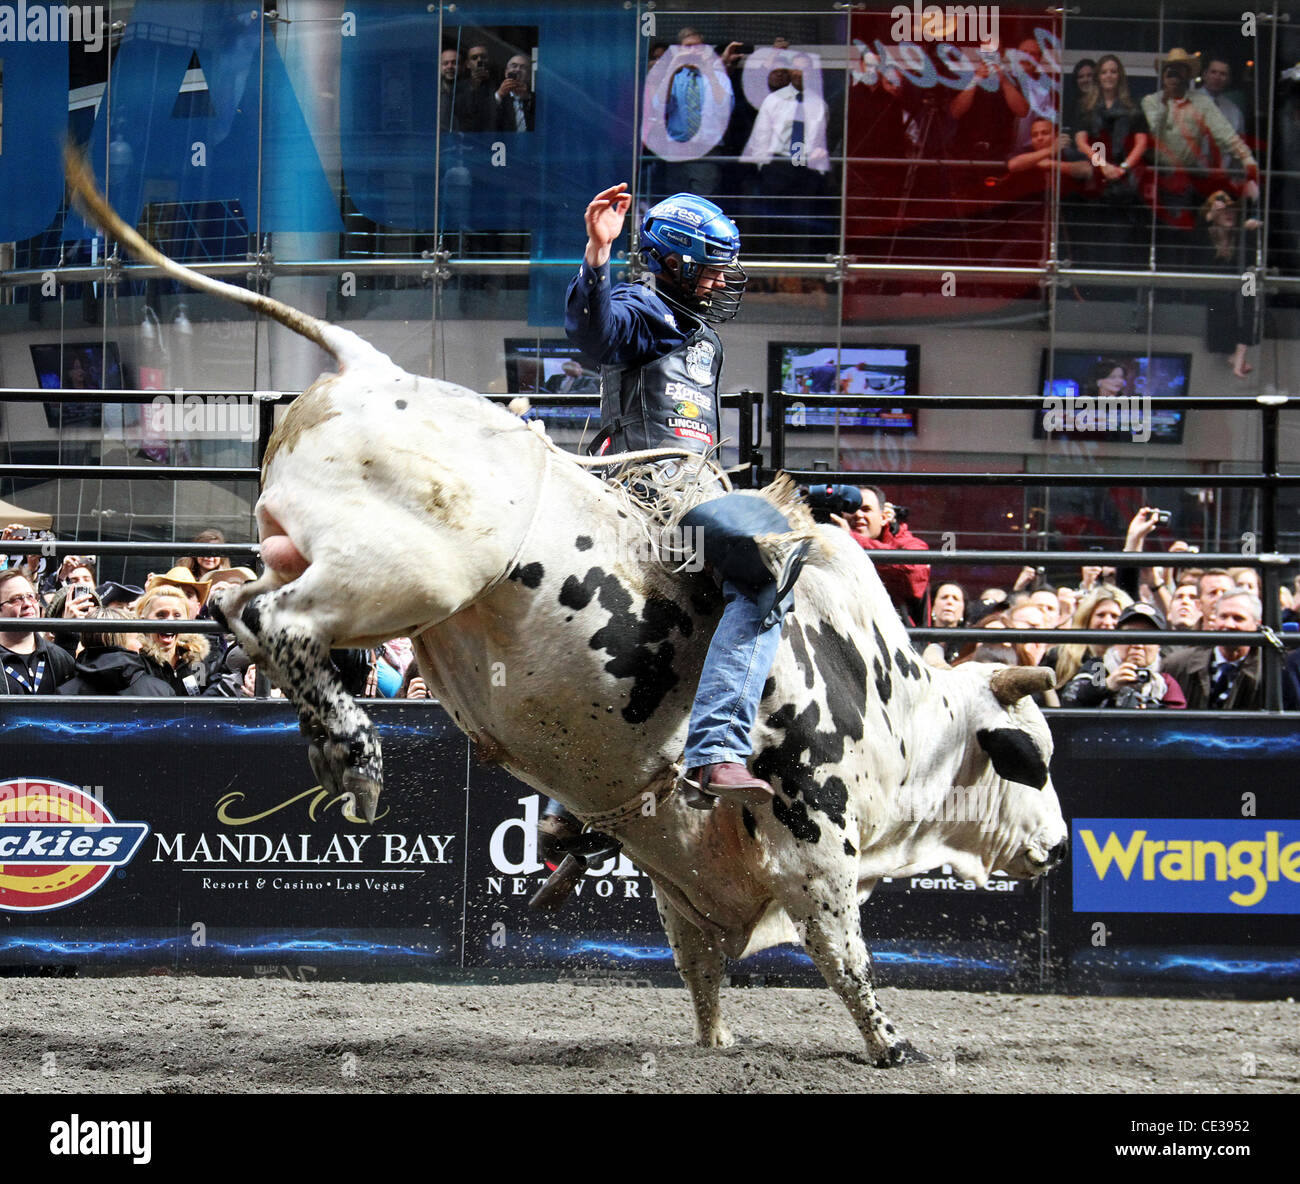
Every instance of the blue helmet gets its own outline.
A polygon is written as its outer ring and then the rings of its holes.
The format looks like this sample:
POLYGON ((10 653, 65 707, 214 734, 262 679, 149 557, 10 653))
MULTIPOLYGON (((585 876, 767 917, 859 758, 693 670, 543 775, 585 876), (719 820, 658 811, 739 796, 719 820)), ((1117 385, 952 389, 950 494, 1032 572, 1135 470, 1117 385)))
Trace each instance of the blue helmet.
POLYGON ((640 252, 648 270, 669 282, 660 288, 660 294, 670 303, 703 320, 717 323, 735 317, 748 278, 738 263, 740 239, 737 227, 716 204, 690 193, 679 193, 655 205, 646 213, 640 228, 640 252), (697 285, 704 268, 719 270, 725 285, 698 294, 697 285), (674 258, 678 261, 670 267, 668 259, 674 258))

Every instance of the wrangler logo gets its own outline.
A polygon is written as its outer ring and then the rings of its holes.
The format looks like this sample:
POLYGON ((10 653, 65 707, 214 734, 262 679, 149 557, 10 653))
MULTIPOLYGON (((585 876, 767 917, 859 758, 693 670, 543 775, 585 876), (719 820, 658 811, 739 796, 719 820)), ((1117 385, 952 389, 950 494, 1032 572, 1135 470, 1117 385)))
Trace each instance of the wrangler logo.
POLYGON ((1133 912, 1300 912, 1300 838, 1286 839, 1297 834, 1300 824, 1278 821, 1234 820, 1079 820, 1074 821, 1075 847, 1087 856, 1075 861, 1075 912, 1094 909, 1133 912))

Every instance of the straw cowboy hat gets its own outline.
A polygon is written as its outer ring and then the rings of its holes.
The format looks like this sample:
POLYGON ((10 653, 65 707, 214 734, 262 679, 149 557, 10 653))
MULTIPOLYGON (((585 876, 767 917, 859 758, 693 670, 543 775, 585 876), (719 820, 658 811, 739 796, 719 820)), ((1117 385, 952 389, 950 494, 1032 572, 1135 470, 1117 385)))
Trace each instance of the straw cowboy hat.
POLYGON ((1181 48, 1177 47, 1171 49, 1167 55, 1155 58, 1155 69, 1158 77, 1167 66, 1180 66, 1185 67, 1191 77, 1199 76, 1201 68, 1201 53, 1191 55, 1181 48))
POLYGON ((202 578, 202 582, 210 585, 218 582, 227 581, 234 577, 239 577, 244 582, 251 582, 257 578, 255 573, 249 568, 241 566, 239 567, 225 567, 208 572, 202 578))
POLYGON ((193 590, 198 597, 200 604, 205 603, 211 588, 208 583, 196 580, 188 568, 181 566, 177 566, 162 574, 150 574, 146 582, 145 591, 148 592, 162 585, 177 586, 184 590, 193 590))

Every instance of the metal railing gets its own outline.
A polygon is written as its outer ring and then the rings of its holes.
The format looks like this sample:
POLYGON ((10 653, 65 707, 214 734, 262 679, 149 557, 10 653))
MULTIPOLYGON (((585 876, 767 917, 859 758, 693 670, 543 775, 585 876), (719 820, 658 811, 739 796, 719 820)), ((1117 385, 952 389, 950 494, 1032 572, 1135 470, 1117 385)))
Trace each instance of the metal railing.
MULTIPOLYGON (((1278 553, 1278 493, 1300 485, 1300 474, 1279 473, 1278 442, 1280 412, 1290 404, 1286 395, 1150 397, 1152 409, 1221 410, 1258 413, 1261 420, 1261 446, 1257 471, 1250 474, 1022 472, 977 473, 793 470, 786 467, 786 409, 797 403, 807 406, 1006 410, 1043 410, 1043 399, 1033 396, 919 396, 820 394, 774 391, 767 398, 767 420, 771 437, 770 464, 755 463, 754 480, 763 483, 782 471, 800 483, 891 484, 950 486, 997 485, 1048 487, 1236 487, 1256 490, 1259 498, 1259 539, 1255 552, 1190 552, 953 550, 896 552, 910 564, 926 563, 929 567, 1022 564, 1031 559, 1035 565, 1129 567, 1251 567, 1259 570, 1264 617, 1257 632, 1232 634, 1233 641, 1261 648, 1266 711, 1281 710, 1282 674, 1280 659, 1288 646, 1300 645, 1300 634, 1281 632, 1278 573, 1300 562, 1300 556, 1278 553)), ((1050 642, 1092 644, 1115 643, 1114 631, 1069 629, 945 629, 909 627, 909 634, 918 641, 1050 642)), ((1224 635, 1210 631, 1124 630, 1124 638, 1143 644, 1220 644, 1224 635)), ((873 551, 873 558, 884 564, 890 552, 873 551)))
MULTIPOLYGON (((930 567, 1022 564, 1029 558, 1062 566, 1125 566, 1205 567, 1250 566, 1260 570, 1264 616, 1260 631, 1232 634, 1235 642, 1261 647, 1267 711, 1281 707, 1281 669, 1277 655, 1300 643, 1300 635, 1280 632, 1277 572, 1300 563, 1300 556, 1277 552, 1277 493, 1300 484, 1300 474, 1279 474, 1277 452, 1278 416, 1288 404, 1286 396, 1151 398, 1152 406, 1188 410, 1256 411, 1263 419, 1259 472, 1251 474, 1178 474, 1039 472, 903 474, 899 472, 792 470, 785 467, 785 410, 793 403, 818 406, 1004 410, 1041 409, 1043 400, 1030 396, 916 396, 820 394, 775 391, 766 397, 771 444, 770 464, 763 462, 763 396, 750 390, 722 396, 722 405, 735 408, 739 415, 737 485, 757 487, 783 472, 801 483, 862 483, 880 481, 915 485, 1156 486, 1251 487, 1260 493, 1261 545, 1257 553, 999 550, 947 550, 906 553, 909 563, 925 560, 930 567)), ((203 468, 146 464, 119 466, 0 465, 0 478, 174 480, 223 479, 258 480, 260 467, 203 468)), ((949 629, 910 626, 909 633, 917 642, 981 640, 998 643, 1050 642, 1113 645, 1115 631, 1072 629, 949 629)), ((5 620, 5 628, 17 632, 171 632, 178 623, 165 620, 88 620, 43 618, 5 620)), ((42 540, 31 549, 45 555, 173 555, 189 542, 77 540, 42 540)), ((52 391, 25 389, 0 392, 0 401, 152 402, 162 391, 52 391)), ((1211 631, 1124 630, 1125 639, 1144 644, 1216 645, 1223 636, 1211 631)), ((274 406, 297 398, 297 392, 188 392, 257 397, 261 411, 257 452, 259 465, 271 431, 274 406)), ((212 543, 203 545, 204 553, 226 557, 257 555, 258 543, 212 543)), ((593 395, 534 392, 538 401, 550 405, 578 405, 594 403, 593 395)), ((224 631, 214 621, 187 621, 185 632, 216 634, 224 631)), ((485 395, 503 405, 517 395, 485 395)), ((8 550, 23 551, 13 540, 8 550)))

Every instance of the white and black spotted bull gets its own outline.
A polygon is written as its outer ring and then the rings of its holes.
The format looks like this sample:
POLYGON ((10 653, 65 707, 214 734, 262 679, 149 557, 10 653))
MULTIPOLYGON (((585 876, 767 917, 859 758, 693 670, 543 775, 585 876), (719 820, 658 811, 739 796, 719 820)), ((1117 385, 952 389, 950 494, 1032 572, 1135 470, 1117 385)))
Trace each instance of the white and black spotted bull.
POLYGON ((825 527, 801 577, 753 736, 752 769, 774 785, 775 800, 754 810, 722 801, 709 813, 685 807, 674 787, 693 695, 722 599, 706 573, 671 573, 628 546, 629 509, 614 489, 506 411, 468 390, 407 374, 356 336, 259 295, 198 276, 162 257, 115 217, 75 160, 69 176, 95 219, 136 253, 188 282, 258 308, 317 341, 340 365, 340 374, 323 376, 288 409, 269 443, 257 513, 267 574, 219 601, 231 629, 296 704, 321 784, 355 794, 372 820, 382 777, 380 749, 369 721, 331 672, 328 650, 412 636, 426 685, 486 757, 618 839, 652 880, 675 960, 692 996, 701 1044, 730 1043, 718 1009, 724 961, 797 939, 853 1014, 877 1065, 898 1064, 914 1055, 877 1004, 857 908, 879 878, 949 864, 979 883, 994 871, 1034 878, 1060 858, 1067 833, 1048 773, 1052 738, 1028 694, 1050 682, 1050 673, 971 663, 948 672, 921 665, 868 558, 846 533, 825 527))

